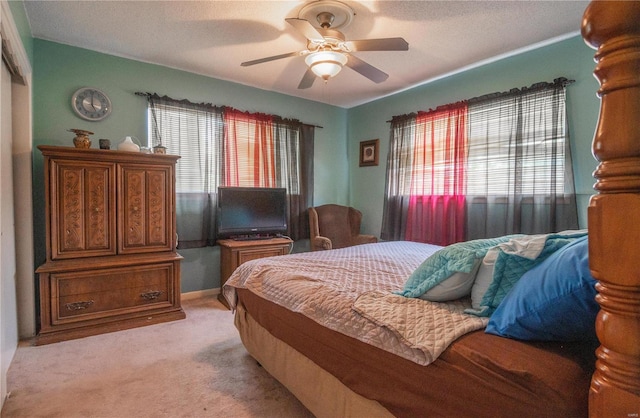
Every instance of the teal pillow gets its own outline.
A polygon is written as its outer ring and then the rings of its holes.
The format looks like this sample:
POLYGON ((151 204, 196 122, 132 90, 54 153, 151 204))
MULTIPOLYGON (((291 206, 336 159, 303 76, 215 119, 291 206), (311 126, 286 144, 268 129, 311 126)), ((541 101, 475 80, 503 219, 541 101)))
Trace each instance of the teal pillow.
MULTIPOLYGON (((514 236, 506 236, 497 238, 474 240, 450 245, 439 250, 424 261, 411 275, 407 280, 403 290, 395 293, 406 297, 417 298, 452 276, 455 272, 468 273, 472 273, 489 249, 500 243, 507 241, 514 236)), ((474 275, 470 274, 473 281, 474 275)))
POLYGON ((490 319, 485 332, 515 339, 542 341, 571 341, 596 340, 595 320, 600 307, 596 301, 595 280, 590 273, 588 258, 588 240, 585 236, 561 248, 542 263, 525 273, 505 298, 490 319))
MULTIPOLYGON (((484 317, 490 317, 507 294, 526 272, 541 263, 559 249, 578 238, 586 236, 584 232, 578 232, 570 234, 550 234, 545 236, 544 245, 535 258, 530 258, 525 255, 527 251, 526 246, 522 248, 523 253, 519 248, 513 252, 505 252, 502 248, 498 247, 498 254, 494 267, 492 280, 488 288, 484 294, 480 303, 480 309, 467 309, 465 312, 484 317)), ((542 235, 538 235, 533 237, 542 237, 542 235)))

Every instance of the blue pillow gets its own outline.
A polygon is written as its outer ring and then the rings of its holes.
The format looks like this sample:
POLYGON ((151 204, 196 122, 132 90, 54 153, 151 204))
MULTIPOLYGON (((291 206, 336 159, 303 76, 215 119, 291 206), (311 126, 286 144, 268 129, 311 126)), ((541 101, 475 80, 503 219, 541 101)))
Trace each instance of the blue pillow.
POLYGON ((524 238, 524 248, 516 248, 516 251, 505 252, 498 246, 499 249, 493 272, 492 280, 481 300, 479 310, 469 309, 464 311, 482 317, 490 317, 508 293, 527 271, 540 264, 559 249, 576 239, 576 237, 585 237, 585 233, 562 235, 551 234, 539 235, 531 235, 524 238), (537 240, 544 237, 544 244, 540 252, 533 258, 529 258, 526 247, 527 243, 534 242, 529 240, 537 240))
POLYGON ((595 300, 595 281, 591 275, 588 263, 588 236, 577 239, 558 250, 537 266, 525 273, 506 296, 491 317, 486 329, 487 333, 523 340, 546 341, 580 341, 596 339, 595 328, 595 319, 600 307, 595 300))

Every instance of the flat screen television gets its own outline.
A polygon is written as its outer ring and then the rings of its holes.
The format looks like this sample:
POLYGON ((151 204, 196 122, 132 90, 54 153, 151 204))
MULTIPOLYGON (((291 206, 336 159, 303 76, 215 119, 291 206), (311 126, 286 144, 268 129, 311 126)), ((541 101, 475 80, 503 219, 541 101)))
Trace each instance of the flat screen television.
POLYGON ((286 188, 227 187, 219 187, 217 199, 217 234, 219 238, 252 239, 260 239, 287 233, 287 209, 286 188))

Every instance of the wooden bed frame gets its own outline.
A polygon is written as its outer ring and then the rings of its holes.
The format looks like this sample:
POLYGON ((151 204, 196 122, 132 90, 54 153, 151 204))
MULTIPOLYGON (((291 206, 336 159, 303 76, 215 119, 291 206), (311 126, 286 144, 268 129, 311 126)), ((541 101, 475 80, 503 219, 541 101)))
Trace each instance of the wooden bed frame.
POLYGON ((640 413, 640 268, 637 263, 640 252, 640 23, 640 1, 594 1, 585 10, 582 25, 582 36, 588 44, 598 51, 595 55, 596 67, 594 73, 600 84, 598 94, 601 99, 600 115, 593 142, 593 154, 600 163, 594 173, 596 194, 592 197, 588 210, 590 268, 594 277, 599 281, 597 300, 602 307, 596 321, 596 329, 601 345, 597 351, 596 371, 593 376, 589 396, 590 417, 638 417, 640 413))

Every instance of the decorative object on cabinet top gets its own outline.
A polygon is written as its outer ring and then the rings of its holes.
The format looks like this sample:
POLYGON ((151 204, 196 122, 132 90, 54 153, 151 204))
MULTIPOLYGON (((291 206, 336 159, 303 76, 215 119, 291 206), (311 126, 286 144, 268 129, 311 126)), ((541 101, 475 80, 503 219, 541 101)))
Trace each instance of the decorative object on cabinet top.
POLYGON ((108 139, 99 139, 99 148, 105 150, 109 150, 111 146, 111 141, 108 139))
POLYGON ((168 149, 160 144, 153 147, 153 152, 156 154, 166 154, 166 149, 168 149))
POLYGON ((72 95, 71 102, 72 108, 78 116, 86 120, 93 121, 99 121, 109 116, 112 110, 112 105, 110 99, 105 93, 98 89, 90 87, 84 87, 79 89, 72 95))
MULTIPOLYGON (((120 151, 139 152, 140 150, 140 145, 132 141, 135 137, 130 136, 126 136, 119 144, 117 148, 120 151)), ((139 144, 139 142, 136 138, 136 142, 138 142, 139 144)))
POLYGON ((67 130, 76 134, 76 135, 73 139, 73 143, 76 148, 87 149, 91 147, 91 139, 87 136, 95 134, 90 131, 79 129, 72 129, 67 130))

